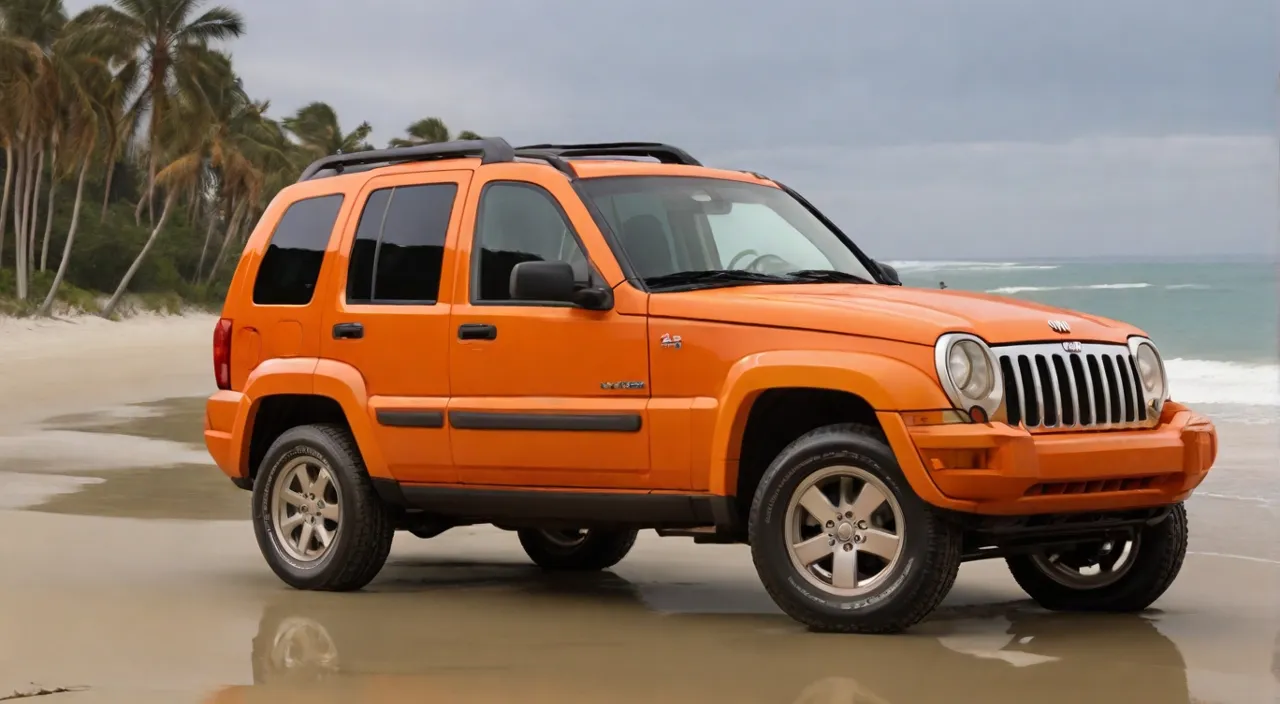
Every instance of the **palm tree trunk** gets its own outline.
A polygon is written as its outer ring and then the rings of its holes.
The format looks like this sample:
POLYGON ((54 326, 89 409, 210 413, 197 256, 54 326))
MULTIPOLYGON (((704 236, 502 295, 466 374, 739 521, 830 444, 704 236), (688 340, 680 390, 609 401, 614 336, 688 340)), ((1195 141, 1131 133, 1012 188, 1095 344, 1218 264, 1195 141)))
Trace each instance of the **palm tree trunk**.
MULTIPOLYGON (((196 270, 191 282, 194 284, 199 282, 207 255, 213 232, 216 226, 218 219, 218 209, 210 206, 208 215, 209 221, 206 231, 206 236, 196 270)), ((234 199, 232 205, 234 211, 234 199)))
POLYGON ((106 170, 104 180, 104 187, 103 198, 100 216, 100 223, 105 221, 109 205, 116 163, 116 140, 113 135, 106 156, 106 170))
POLYGON ((219 269, 228 250, 230 242, 233 240, 239 229, 242 221, 247 201, 242 199, 233 214, 216 258, 206 277, 205 284, 208 285, 212 283, 219 269))
POLYGON ((164 204, 159 221, 156 224, 143 248, 121 280, 116 290, 101 311, 101 317, 108 318, 112 316, 130 281, 140 267, 147 254, 152 247, 170 214, 178 193, 178 189, 169 189, 164 204))
POLYGON ((33 184, 32 205, 31 215, 28 222, 27 267, 28 272, 34 272, 36 241, 36 236, 38 228, 41 187, 41 182, 44 174, 45 158, 46 149, 41 141, 38 153, 36 172, 33 184))
MULTIPOLYGON (((50 315, 57 292, 66 274, 68 267, 73 244, 78 225, 83 197, 83 192, 87 174, 92 161, 92 149, 88 149, 86 153, 80 170, 73 209, 72 217, 63 250, 62 257, 50 289, 36 314, 43 316, 50 315)), ((45 245, 49 242, 46 236, 45 245)))
POLYGON ((14 180, 13 217, 15 229, 15 259, 21 250, 21 235, 23 231, 22 210, 25 199, 26 165, 24 144, 19 141, 15 153, 14 180))
POLYGON ((11 143, 5 143, 5 179, 3 185, 3 194, 0 198, 0 266, 3 262, 3 253, 5 241, 6 225, 8 218, 8 209, 10 190, 13 180, 15 165, 13 148, 11 143))
POLYGON ((57 174, 57 145, 56 140, 53 145, 50 160, 50 184, 48 197, 46 205, 47 211, 45 228, 42 240, 39 270, 43 272, 47 269, 47 263, 50 237, 55 213, 54 200, 58 181, 57 174))
POLYGON ((155 224, 154 202, 155 194, 155 183, 157 175, 157 156, 154 150, 150 156, 149 177, 149 186, 148 190, 147 201, 149 224, 155 224))
POLYGON ((139 226, 141 225, 141 217, 142 211, 149 197, 150 189, 150 188, 140 196, 135 209, 135 224, 139 226))
POLYGON ((28 234, 31 212, 31 203, 36 179, 35 172, 36 150, 31 141, 27 139, 24 163, 23 183, 22 212, 21 223, 16 234, 17 248, 15 259, 16 283, 16 289, 17 299, 25 301, 27 296, 28 268, 28 234))

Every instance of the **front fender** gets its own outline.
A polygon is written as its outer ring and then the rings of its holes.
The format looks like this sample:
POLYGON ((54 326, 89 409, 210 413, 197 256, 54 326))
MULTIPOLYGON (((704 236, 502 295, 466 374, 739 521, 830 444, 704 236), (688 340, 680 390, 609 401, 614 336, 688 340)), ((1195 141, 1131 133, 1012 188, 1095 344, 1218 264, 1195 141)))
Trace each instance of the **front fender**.
POLYGON ((952 405, 935 379, 917 367, 898 359, 865 352, 815 350, 783 350, 750 355, 736 362, 728 373, 718 399, 719 409, 712 438, 712 463, 709 490, 716 495, 732 495, 736 489, 739 455, 744 430, 754 401, 764 391, 777 388, 816 388, 847 392, 863 398, 876 412, 948 408, 952 405))

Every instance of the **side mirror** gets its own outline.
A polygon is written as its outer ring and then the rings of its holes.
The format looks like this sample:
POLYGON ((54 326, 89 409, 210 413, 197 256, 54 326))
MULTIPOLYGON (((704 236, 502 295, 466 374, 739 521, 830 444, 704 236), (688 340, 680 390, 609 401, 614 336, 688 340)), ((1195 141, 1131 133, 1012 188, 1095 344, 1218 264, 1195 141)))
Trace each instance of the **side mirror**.
POLYGON ((606 288, 583 287, 576 283, 574 271, 570 263, 554 260, 550 261, 531 261, 518 263, 512 270, 509 286, 510 295, 512 300, 571 303, 590 310, 609 310, 613 304, 612 291, 606 288))
POLYGON ((897 271, 894 267, 886 263, 876 261, 876 263, 885 281, 891 285, 902 285, 901 280, 897 271))
POLYGON ((514 300, 571 302, 574 294, 574 273, 570 263, 558 261, 534 261, 522 262, 513 267, 509 284, 510 296, 514 300))

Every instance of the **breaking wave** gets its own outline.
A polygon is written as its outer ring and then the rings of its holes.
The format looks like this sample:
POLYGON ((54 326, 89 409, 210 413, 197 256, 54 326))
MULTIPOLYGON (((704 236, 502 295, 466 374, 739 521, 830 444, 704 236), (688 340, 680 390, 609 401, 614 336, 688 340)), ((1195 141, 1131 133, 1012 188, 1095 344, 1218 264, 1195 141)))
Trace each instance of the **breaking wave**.
MULTIPOLYGON (((1117 290, 1154 288, 1153 284, 1142 282, 1134 283, 1117 283, 1078 285, 1046 286, 1012 286, 1000 287, 986 290, 986 293, 1005 295, 1011 295, 1019 293, 1083 290, 1117 290)), ((1213 287, 1203 284, 1187 283, 1189 284, 1173 284, 1161 286, 1164 290, 1208 290, 1213 287)))
POLYGON ((1056 265, 1033 264, 1014 262, 952 261, 900 260, 886 262, 902 273, 917 273, 952 270, 959 271, 1015 271, 1038 270, 1052 270, 1060 268, 1056 265))
POLYGON ((1175 358, 1165 361, 1172 397, 1175 401, 1191 404, 1221 404, 1280 407, 1280 365, 1175 358))
POLYGON ((1145 283, 1110 283, 1108 284, 1072 285, 1054 286, 1014 286, 1002 287, 986 290, 987 293, 1006 295, 1027 292, 1040 292, 1074 290, 1100 290, 1123 289, 1137 289, 1150 288, 1153 284, 1145 283))

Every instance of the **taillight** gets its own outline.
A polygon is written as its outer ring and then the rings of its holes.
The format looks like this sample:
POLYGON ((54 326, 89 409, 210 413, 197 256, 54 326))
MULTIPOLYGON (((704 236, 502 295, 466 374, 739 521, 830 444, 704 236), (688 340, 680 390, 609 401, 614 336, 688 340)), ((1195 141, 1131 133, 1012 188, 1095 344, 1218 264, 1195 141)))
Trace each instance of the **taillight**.
POLYGON ((216 324, 213 335, 213 363, 217 387, 222 390, 229 390, 231 386, 231 355, 232 333, 232 320, 228 318, 221 318, 216 324))

